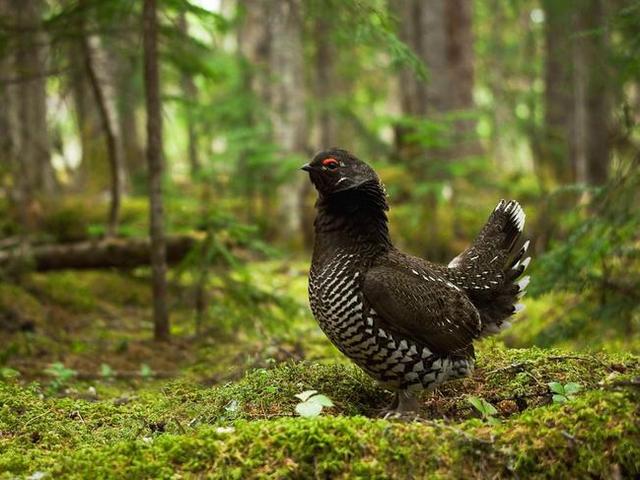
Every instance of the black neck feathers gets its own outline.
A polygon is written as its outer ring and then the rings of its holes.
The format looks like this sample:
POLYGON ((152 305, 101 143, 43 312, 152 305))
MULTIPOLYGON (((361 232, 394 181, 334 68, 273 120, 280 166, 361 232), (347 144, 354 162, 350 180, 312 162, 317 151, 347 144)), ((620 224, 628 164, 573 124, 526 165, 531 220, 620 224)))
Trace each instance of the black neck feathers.
POLYGON ((363 247, 375 247, 375 250, 388 250, 391 246, 391 241, 389 235, 387 214, 388 206, 384 189, 379 181, 370 181, 356 187, 320 197, 317 204, 318 214, 315 221, 316 241, 316 248, 327 248, 331 246, 344 248, 363 247))

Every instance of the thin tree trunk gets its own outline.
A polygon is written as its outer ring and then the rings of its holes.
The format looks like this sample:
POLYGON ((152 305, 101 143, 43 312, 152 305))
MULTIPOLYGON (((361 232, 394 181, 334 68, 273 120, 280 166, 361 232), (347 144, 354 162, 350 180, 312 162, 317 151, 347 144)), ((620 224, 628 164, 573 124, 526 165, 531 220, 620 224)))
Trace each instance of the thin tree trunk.
POLYGON ((473 20, 473 2, 469 0, 447 0, 445 8, 447 45, 446 51, 450 90, 447 105, 447 110, 463 114, 461 118, 455 118, 454 129, 455 133, 449 152, 450 159, 459 159, 481 153, 480 145, 475 134, 476 120, 468 115, 475 105, 473 97, 474 77, 474 46, 472 26, 473 20))
POLYGON ((33 229, 37 222, 41 208, 36 197, 38 193, 51 193, 55 186, 54 172, 50 160, 50 141, 47 122, 46 83, 46 53, 44 33, 41 28, 41 17, 43 5, 42 0, 25 0, 20 2, 14 1, 8 3, 10 17, 14 19, 20 30, 16 38, 16 44, 13 49, 15 75, 20 81, 9 90, 15 95, 13 102, 16 114, 14 118, 16 124, 14 150, 17 203, 24 234, 33 229))
POLYGON ((584 25, 586 57, 588 61, 587 70, 586 109, 588 113, 586 157, 587 161, 587 181, 592 185, 602 185, 607 181, 610 161, 610 90, 607 62, 607 42, 604 13, 605 5, 603 0, 587 0, 587 7, 582 13, 584 25))
MULTIPOLYGON (((137 113, 143 93, 139 87, 136 74, 141 68, 141 58, 137 51, 128 51, 125 55, 114 48, 109 48, 109 61, 112 67, 117 93, 117 117, 121 140, 124 176, 123 187, 140 187, 146 180, 146 165, 143 141, 139 131, 139 125, 136 113, 137 113)), ((135 38, 130 38, 129 43, 136 44, 135 38)))
MULTIPOLYGON (((38 271, 77 269, 105 269, 112 268, 129 269, 150 264, 150 254, 152 246, 148 238, 112 238, 107 238, 70 243, 37 245, 25 248, 9 249, 0 250, 0 268, 5 269, 14 267, 19 270, 21 266, 28 265, 30 269, 38 271)), ((175 235, 166 238, 167 263, 174 264, 182 260, 198 243, 198 239, 188 235, 175 235)))
MULTIPOLYGON (((272 128, 275 142, 279 145, 283 155, 298 155, 303 158, 307 156, 307 132, 305 103, 304 60, 302 40, 302 2, 298 0, 269 0, 270 10, 269 20, 271 31, 269 66, 272 79, 270 95, 272 128)), ((301 174, 283 185, 279 190, 281 201, 280 215, 282 222, 279 227, 279 232, 283 238, 292 239, 300 235, 301 231, 303 211, 300 192, 306 179, 301 174)))
POLYGON ((114 106, 107 97, 104 86, 104 81, 100 79, 89 37, 85 33, 82 37, 82 47, 86 71, 95 99, 101 119, 106 142, 111 179, 110 186, 110 205, 107 230, 107 236, 116 236, 118 230, 122 188, 122 176, 123 168, 122 153, 114 106))
MULTIPOLYGON (((271 41, 269 23, 265 20, 269 14, 269 3, 265 0, 246 0, 242 2, 243 16, 237 32, 238 49, 242 59, 242 70, 243 82, 246 89, 251 90, 262 104, 268 105, 270 101, 269 80, 268 76, 270 48, 271 41)), ((252 148, 247 148, 240 152, 238 167, 238 173, 243 180, 243 192, 246 203, 245 213, 247 222, 254 223, 262 204, 262 218, 268 218, 272 214, 265 209, 265 203, 260 200, 261 186, 256 182, 256 178, 263 176, 264 183, 269 180, 268 173, 250 166, 249 161, 253 153, 252 148)), ((246 120, 248 125, 255 127, 259 119, 254 109, 248 111, 246 120)))
MULTIPOLYGON (((83 36, 77 36, 68 48, 68 55, 71 65, 69 76, 70 87, 73 98, 77 129, 81 147, 81 161, 74 180, 75 188, 85 194, 96 196, 100 195, 111 186, 107 145, 107 140, 104 136, 103 123, 87 71, 83 46, 83 36)), ((80 24, 76 27, 80 30, 80 24)))
MULTIPOLYGON (((429 76, 427 81, 418 78, 414 72, 408 68, 402 70, 400 76, 400 102, 403 114, 414 119, 428 119, 433 121, 441 119, 449 104, 449 94, 451 87, 448 74, 446 16, 445 0, 394 0, 393 5, 399 14, 400 24, 400 37, 427 66, 429 76)), ((412 129, 401 126, 396 130, 397 157, 407 164, 417 179, 443 180, 441 170, 433 167, 446 159, 447 151, 442 148, 426 147, 412 139, 412 129)), ((437 243, 441 227, 438 218, 438 201, 435 193, 428 193, 424 201, 427 206, 422 212, 425 216, 421 222, 427 226, 426 235, 430 240, 423 253, 430 258, 438 259, 445 256, 437 243)))
POLYGON ((543 4, 545 13, 545 54, 544 135, 540 153, 536 160, 540 165, 543 182, 568 182, 575 178, 576 166, 572 160, 575 156, 575 145, 571 145, 575 135, 573 123, 575 95, 573 79, 576 74, 573 63, 572 42, 568 26, 573 24, 571 4, 565 0, 545 0, 543 4))
POLYGON ((159 340, 168 340, 170 333, 167 303, 166 258, 166 248, 164 234, 164 218, 162 185, 163 171, 162 144, 162 128, 157 41, 158 33, 156 0, 144 0, 143 15, 143 37, 145 94, 147 110, 147 155, 149 180, 150 212, 151 259, 153 278, 153 295, 154 339, 159 340))
MULTIPOLYGON (((17 155, 17 150, 19 145, 17 109, 18 97, 18 85, 14 83, 7 83, 0 84, 0 164, 5 165, 11 173, 11 177, 3 176, 3 186, 8 197, 16 204, 18 215, 22 216, 22 199, 20 186, 17 181, 19 177, 19 163, 17 155)), ((15 57, 11 44, 5 42, 0 52, 0 70, 6 78, 16 78, 15 57)), ((0 0, 0 15, 8 21, 15 21, 15 12, 11 0, 0 0)))
MULTIPOLYGON (((198 91, 192 76, 188 73, 181 73, 181 85, 184 95, 185 103, 184 103, 188 145, 188 156, 191 175, 193 179, 197 176, 201 169, 199 155, 197 134, 195 126, 195 120, 192 111, 196 104, 198 91)), ((188 36, 188 25, 185 13, 181 13, 179 17, 179 28, 182 34, 188 36)))
MULTIPOLYGON (((317 150, 324 149, 340 145, 337 141, 336 113, 332 105, 332 98, 336 93, 336 76, 335 72, 336 50, 331 38, 332 33, 330 20, 328 16, 316 11, 313 29, 316 48, 314 61, 315 71, 315 102, 317 110, 317 150)), ((315 214, 312 201, 313 189, 311 182, 305 181, 300 192, 303 211, 302 220, 302 229, 304 245, 311 248, 313 242, 313 219, 315 214)))

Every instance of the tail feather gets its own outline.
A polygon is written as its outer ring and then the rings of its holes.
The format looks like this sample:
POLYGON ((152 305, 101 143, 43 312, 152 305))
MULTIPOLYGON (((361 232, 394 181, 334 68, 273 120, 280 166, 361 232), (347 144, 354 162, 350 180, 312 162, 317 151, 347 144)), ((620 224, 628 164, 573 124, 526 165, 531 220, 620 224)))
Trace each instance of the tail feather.
POLYGON ((471 246, 451 261, 448 266, 448 277, 459 287, 463 288, 480 313, 481 320, 483 325, 481 335, 488 335, 497 333, 511 325, 507 320, 511 316, 524 310, 524 305, 517 302, 525 293, 529 280, 528 276, 520 278, 531 262, 531 256, 525 256, 530 244, 529 240, 523 242, 522 235, 525 222, 525 213, 517 202, 501 200, 493 211, 484 227, 471 246))

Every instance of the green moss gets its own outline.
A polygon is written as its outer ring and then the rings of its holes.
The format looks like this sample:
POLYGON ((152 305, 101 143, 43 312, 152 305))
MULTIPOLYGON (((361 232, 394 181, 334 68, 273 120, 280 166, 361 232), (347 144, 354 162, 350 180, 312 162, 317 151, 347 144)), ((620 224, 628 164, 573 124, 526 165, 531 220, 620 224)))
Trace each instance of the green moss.
POLYGON ((88 312, 94 309, 96 304, 95 298, 82 280, 82 275, 72 271, 61 271, 59 272, 49 272, 45 274, 35 273, 30 275, 27 281, 30 286, 38 291, 38 294, 49 302, 69 309, 76 312, 88 312))
POLYGON ((556 478, 576 478, 611 475, 614 468, 629 476, 640 473, 640 427, 637 420, 637 399, 624 392, 598 391, 588 392, 569 405, 536 408, 492 428, 472 419, 453 425, 441 421, 400 423, 361 417, 324 417, 316 419, 280 418, 273 420, 239 420, 223 424, 190 424, 175 416, 173 423, 182 422, 180 428, 156 417, 159 412, 149 404, 120 407, 109 404, 89 404, 85 402, 58 401, 55 406, 45 401, 33 401, 33 392, 8 403, 3 395, 0 467, 8 476, 32 473, 36 470, 67 478, 170 478, 177 474, 189 477, 204 475, 216 478, 310 478, 314 476, 335 478, 442 477, 460 476, 470 478, 529 476, 533 475, 556 478), (26 401, 30 409, 23 410, 19 420, 13 411, 24 407, 26 401))
POLYGON ((106 302, 121 306, 147 306, 151 304, 151 290, 148 284, 133 277, 114 272, 94 271, 87 272, 79 272, 75 274, 77 279, 88 291, 90 295, 102 302, 106 302))
MULTIPOLYGON (((0 470, 6 478, 29 475, 36 471, 48 472, 53 478, 161 478, 205 476, 216 478, 307 478, 315 476, 336 478, 441 477, 485 478, 490 477, 534 476, 559 478, 606 477, 618 472, 629 477, 640 473, 640 415, 637 389, 616 390, 615 381, 639 376, 638 358, 630 355, 573 357, 539 349, 510 350, 488 343, 479 353, 479 367, 473 379, 452 384, 424 400, 432 419, 446 414, 449 419, 402 423, 363 417, 386 403, 390 397, 355 367, 337 364, 284 363, 270 369, 253 370, 237 382, 211 388, 186 380, 151 384, 141 389, 124 405, 109 399, 93 401, 43 396, 39 385, 0 384, 0 470), (493 401, 520 396, 529 400, 526 408, 507 413, 501 410, 502 422, 491 426, 474 417, 464 398, 471 393, 493 401), (336 402, 320 419, 294 418, 295 393, 316 388, 336 402), (541 387, 551 380, 580 382, 586 389, 566 405, 549 404, 549 394, 541 387)), ((99 398, 105 389, 97 384, 99 398)))
POLYGON ((44 310, 36 298, 19 286, 7 283, 0 283, 0 315, 7 317, 12 317, 16 316, 20 319, 30 321, 36 324, 42 323, 45 315, 44 310))
POLYGON ((502 337, 508 346, 524 348, 534 345, 545 347, 556 347, 574 350, 602 349, 609 352, 626 351, 636 353, 640 352, 640 336, 629 334, 629 332, 636 332, 640 322, 640 314, 635 315, 629 320, 615 312, 610 313, 607 321, 593 317, 593 312, 587 310, 582 303, 582 295, 563 291, 557 291, 526 300, 527 308, 524 314, 514 323, 513 327, 505 331, 502 337))

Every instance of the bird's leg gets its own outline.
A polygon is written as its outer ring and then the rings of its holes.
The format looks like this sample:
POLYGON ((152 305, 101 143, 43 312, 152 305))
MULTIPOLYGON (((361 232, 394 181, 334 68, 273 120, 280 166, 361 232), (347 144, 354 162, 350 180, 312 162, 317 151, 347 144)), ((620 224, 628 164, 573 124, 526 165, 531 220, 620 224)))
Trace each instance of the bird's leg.
POLYGON ((400 390, 397 394, 398 403, 396 407, 395 412, 401 415, 406 414, 417 414, 419 411, 419 403, 417 398, 414 393, 408 390, 400 390))
POLYGON ((383 418, 398 418, 414 416, 419 413, 419 403, 417 398, 414 393, 408 390, 400 390, 395 393, 394 400, 387 410, 386 408, 382 413, 383 418))

